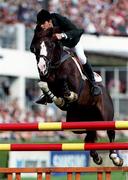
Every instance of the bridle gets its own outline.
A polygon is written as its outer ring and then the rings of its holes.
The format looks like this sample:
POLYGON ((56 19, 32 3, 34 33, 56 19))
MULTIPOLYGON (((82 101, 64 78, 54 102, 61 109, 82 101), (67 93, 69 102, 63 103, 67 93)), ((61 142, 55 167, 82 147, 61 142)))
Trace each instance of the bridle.
POLYGON ((38 55, 38 58, 41 58, 42 57, 46 63, 46 67, 49 68, 51 63, 51 59, 49 62, 49 58, 47 56, 43 55, 38 55))
POLYGON ((50 54, 49 52, 50 56, 41 55, 39 54, 37 55, 38 59, 42 57, 44 60, 46 64, 47 73, 49 74, 52 70, 54 70, 58 68, 60 64, 60 61, 54 62, 53 57, 54 53, 54 49, 56 45, 54 44, 56 43, 51 41, 52 47, 49 47, 50 54), (51 48, 51 52, 50 50, 51 48))

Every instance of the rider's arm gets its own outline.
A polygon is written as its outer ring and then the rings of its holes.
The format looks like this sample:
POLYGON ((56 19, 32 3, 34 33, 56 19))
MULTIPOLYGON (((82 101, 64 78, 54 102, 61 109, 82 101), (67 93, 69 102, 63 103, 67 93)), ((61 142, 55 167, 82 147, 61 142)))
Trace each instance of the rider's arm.
POLYGON ((77 28, 70 20, 65 17, 55 13, 54 12, 53 17, 55 17, 56 20, 59 25, 59 26, 62 31, 66 36, 65 37, 67 36, 67 38, 72 39, 72 38, 81 36, 84 32, 84 30, 82 29, 77 28))

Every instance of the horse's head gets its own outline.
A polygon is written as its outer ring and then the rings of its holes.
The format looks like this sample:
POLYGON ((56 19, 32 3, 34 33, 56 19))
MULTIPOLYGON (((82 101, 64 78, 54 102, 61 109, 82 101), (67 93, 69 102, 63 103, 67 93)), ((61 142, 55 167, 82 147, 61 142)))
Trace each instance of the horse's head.
POLYGON ((53 36, 57 29, 51 28, 45 31, 41 29, 38 30, 37 34, 38 50, 36 56, 37 56, 38 66, 39 70, 43 76, 47 76, 51 69, 55 68, 60 59, 61 53, 61 47, 59 42, 55 40, 53 36))

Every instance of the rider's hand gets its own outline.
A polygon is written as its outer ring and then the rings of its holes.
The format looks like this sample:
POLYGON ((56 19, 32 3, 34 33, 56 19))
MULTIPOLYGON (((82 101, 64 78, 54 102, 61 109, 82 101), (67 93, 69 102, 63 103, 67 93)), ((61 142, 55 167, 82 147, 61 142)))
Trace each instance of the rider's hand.
POLYGON ((63 38, 61 34, 62 33, 57 33, 55 34, 54 34, 52 38, 54 38, 54 40, 61 40, 63 38))
POLYGON ((53 34, 53 37, 51 37, 55 40, 67 39, 67 35, 64 33, 57 33, 53 34))

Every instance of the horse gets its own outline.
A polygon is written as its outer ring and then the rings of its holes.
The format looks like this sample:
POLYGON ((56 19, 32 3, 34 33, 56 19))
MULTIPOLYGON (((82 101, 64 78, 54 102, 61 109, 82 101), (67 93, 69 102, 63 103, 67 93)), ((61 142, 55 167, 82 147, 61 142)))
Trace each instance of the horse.
MULTIPOLYGON (((38 27, 35 32, 33 40, 33 47, 37 62, 37 65, 40 77, 40 81, 39 85, 43 92, 47 94, 58 107, 62 110, 66 111, 66 121, 69 122, 92 121, 114 121, 114 112, 113 103, 108 91, 102 83, 101 79, 98 74, 99 80, 97 83, 102 89, 102 94, 98 96, 94 96, 90 93, 91 89, 90 84, 87 78, 83 75, 82 71, 82 67, 75 53, 66 49, 62 46, 61 42, 55 39, 54 33, 59 32, 58 28, 51 28, 45 31, 38 27), (66 94, 70 92, 70 96, 66 94)), ((74 133, 84 133, 86 134, 84 142, 89 143, 96 143, 97 137, 96 130, 90 130, 86 131, 82 130, 74 133)), ((109 157, 112 161, 114 165, 119 166, 123 166, 123 160, 118 154, 116 150, 109 150, 109 157)), ((102 164, 102 158, 96 150, 90 150, 90 155, 95 163, 99 165, 102 164)), ((115 141, 115 131, 110 129, 111 130, 107 130, 107 133, 110 143, 115 141)))

